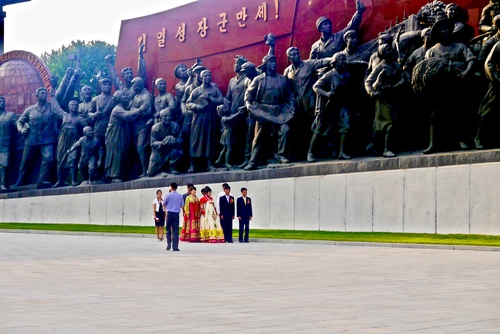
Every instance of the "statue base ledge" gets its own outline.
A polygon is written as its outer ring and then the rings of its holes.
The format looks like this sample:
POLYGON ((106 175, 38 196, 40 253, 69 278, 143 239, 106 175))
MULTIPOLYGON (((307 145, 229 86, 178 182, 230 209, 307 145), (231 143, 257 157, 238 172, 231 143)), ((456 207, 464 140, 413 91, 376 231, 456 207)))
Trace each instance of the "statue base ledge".
POLYGON ((255 170, 247 171, 240 169, 232 169, 220 168, 213 172, 174 174, 163 173, 153 178, 148 177, 119 183, 99 184, 88 185, 84 183, 76 187, 71 186, 59 188, 37 189, 37 185, 20 186, 16 191, 7 191, 0 194, 0 199, 42 196, 49 196, 101 192, 168 187, 171 182, 175 182, 182 186, 188 183, 199 184, 204 184, 286 178, 291 178, 335 174, 358 173, 362 172, 431 167, 498 162, 500 161, 500 149, 493 149, 489 150, 475 150, 447 152, 424 155, 421 151, 413 152, 403 152, 392 158, 376 157, 356 157, 349 160, 333 160, 329 159, 321 160, 311 163, 300 161, 287 164, 273 164, 261 166, 255 170))

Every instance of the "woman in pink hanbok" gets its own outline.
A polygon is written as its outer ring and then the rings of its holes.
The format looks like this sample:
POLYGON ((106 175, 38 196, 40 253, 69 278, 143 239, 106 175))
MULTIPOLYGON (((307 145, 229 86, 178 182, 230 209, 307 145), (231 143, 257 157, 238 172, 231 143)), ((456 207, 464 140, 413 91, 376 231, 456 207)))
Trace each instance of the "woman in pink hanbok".
POLYGON ((186 198, 184 207, 183 208, 183 214, 184 218, 180 236, 180 241, 193 242, 200 242, 200 202, 196 195, 196 189, 194 186, 190 191, 190 195, 186 198))

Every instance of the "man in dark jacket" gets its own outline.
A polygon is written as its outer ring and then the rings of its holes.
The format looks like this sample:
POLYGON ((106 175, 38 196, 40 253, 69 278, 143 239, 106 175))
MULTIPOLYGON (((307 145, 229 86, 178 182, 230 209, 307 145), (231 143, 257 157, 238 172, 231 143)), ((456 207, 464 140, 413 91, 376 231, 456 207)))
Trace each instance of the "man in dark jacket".
POLYGON ((220 219, 222 229, 223 229, 225 241, 228 243, 232 243, 232 227, 233 221, 235 217, 235 204, 234 197, 229 194, 231 189, 228 185, 224 187, 224 196, 219 197, 220 219))
POLYGON ((237 199, 237 215, 239 222, 239 243, 243 242, 248 243, 249 241, 249 223, 253 216, 251 199, 247 195, 247 188, 241 188, 241 192, 242 196, 237 199))

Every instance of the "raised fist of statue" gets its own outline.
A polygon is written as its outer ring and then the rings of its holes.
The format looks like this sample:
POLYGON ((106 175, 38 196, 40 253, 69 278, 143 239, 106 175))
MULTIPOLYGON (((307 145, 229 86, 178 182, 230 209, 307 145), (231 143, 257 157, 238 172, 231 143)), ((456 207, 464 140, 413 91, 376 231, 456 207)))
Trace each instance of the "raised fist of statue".
POLYGON ((50 79, 50 82, 53 89, 55 89, 58 85, 59 77, 56 75, 52 75, 50 79))
POLYGON ((83 77, 83 73, 80 69, 76 69, 74 72, 74 76, 78 78, 79 78, 83 77))
POLYGON ((100 69, 96 67, 95 70, 95 76, 97 80, 100 80, 102 77, 102 73, 100 69))
POLYGON ((108 64, 112 64, 113 58, 113 56, 109 54, 105 57, 105 62, 108 64))
POLYGON ((363 2, 359 0, 357 0, 356 3, 356 11, 361 14, 366 10, 366 8, 363 2))

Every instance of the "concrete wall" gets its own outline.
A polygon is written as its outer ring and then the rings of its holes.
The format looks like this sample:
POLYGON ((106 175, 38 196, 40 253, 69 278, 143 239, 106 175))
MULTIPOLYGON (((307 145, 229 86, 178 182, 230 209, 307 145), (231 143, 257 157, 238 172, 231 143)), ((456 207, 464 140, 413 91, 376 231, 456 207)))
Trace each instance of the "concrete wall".
MULTIPOLYGON (((251 228, 341 231, 368 231, 434 233, 444 234, 463 233, 500 235, 500 162, 479 164, 393 170, 278 179, 230 182, 234 197, 240 196, 240 188, 245 186, 249 190, 248 194, 253 200, 254 217, 251 228)), ((4 199, 0 200, 0 221, 7 222, 75 223, 86 224, 153 226, 152 217, 152 204, 157 188, 67 195, 4 199)), ((221 184, 209 184, 215 197, 221 190, 221 184)), ((185 193, 185 187, 180 187, 178 192, 185 193)), ((198 184, 198 191, 206 184, 198 184)), ((169 188, 162 188, 165 194, 169 188)))

